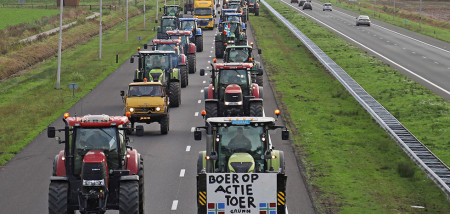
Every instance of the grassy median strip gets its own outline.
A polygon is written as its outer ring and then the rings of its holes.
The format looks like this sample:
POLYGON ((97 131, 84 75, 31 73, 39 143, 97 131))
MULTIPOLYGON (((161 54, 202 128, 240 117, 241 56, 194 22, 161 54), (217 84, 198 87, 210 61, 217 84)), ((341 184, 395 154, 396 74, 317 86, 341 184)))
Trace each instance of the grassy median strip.
POLYGON ((140 35, 143 41, 148 41, 156 35, 156 31, 152 30, 155 25, 154 18, 156 10, 147 10, 147 30, 143 32, 143 16, 139 15, 129 20, 129 42, 125 43, 125 21, 103 33, 102 61, 98 61, 98 36, 91 41, 76 48, 72 48, 62 55, 61 82, 61 90, 55 90, 56 82, 57 57, 31 68, 21 76, 2 81, 0 85, 0 111, 2 115, 0 122, 3 126, 0 130, 0 165, 4 164, 40 133, 50 123, 60 116, 81 98, 92 90, 95 86, 116 69, 143 43, 136 39, 140 35), (72 97, 72 91, 68 87, 68 83, 78 83, 79 87, 75 92, 75 97, 72 97), (119 63, 115 63, 116 54, 119 54, 119 63))
MULTIPOLYGON (((297 154, 305 165, 306 176, 319 212, 324 213, 420 213, 425 211, 432 213, 450 213, 450 206, 445 196, 404 153, 382 128, 377 125, 370 116, 339 83, 321 65, 300 41, 293 36, 266 8, 262 7, 260 17, 251 16, 250 20, 259 47, 265 51, 262 55, 266 70, 270 77, 278 102, 282 104, 288 124, 293 132, 292 139, 297 154), (413 205, 425 206, 425 209, 414 209, 413 205)), ((446 155, 448 143, 449 104, 422 87, 365 53, 283 5, 273 0, 268 0, 272 6, 292 22, 312 39, 331 57, 348 72, 371 94, 384 105, 423 141, 441 146, 437 153, 446 155), (438 133, 430 130, 430 126, 437 126, 434 130, 442 130, 438 133)))

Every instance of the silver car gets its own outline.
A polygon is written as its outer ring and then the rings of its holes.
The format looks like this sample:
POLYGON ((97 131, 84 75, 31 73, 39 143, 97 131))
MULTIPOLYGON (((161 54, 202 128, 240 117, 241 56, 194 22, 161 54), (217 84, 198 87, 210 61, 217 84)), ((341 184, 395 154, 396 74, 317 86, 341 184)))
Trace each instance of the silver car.
POLYGON ((357 17, 356 20, 356 26, 362 25, 366 25, 370 26, 371 22, 369 17, 365 15, 361 15, 357 17))
POLYGON ((330 3, 324 3, 323 6, 323 11, 327 10, 332 11, 332 4, 330 3))

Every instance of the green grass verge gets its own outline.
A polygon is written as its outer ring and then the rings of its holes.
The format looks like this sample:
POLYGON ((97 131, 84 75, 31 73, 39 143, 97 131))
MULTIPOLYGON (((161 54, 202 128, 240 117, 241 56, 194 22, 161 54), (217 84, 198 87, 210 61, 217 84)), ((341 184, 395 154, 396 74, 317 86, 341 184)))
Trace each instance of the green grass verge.
MULTIPOLYGON (((306 177, 310 186, 319 213, 446 213, 450 212, 450 205, 438 187, 412 162, 389 136, 354 99, 337 80, 333 78, 304 46, 263 6, 259 17, 252 16, 250 19, 259 48, 264 50, 262 57, 278 100, 282 104, 290 128, 293 132, 291 139, 298 154, 305 165, 306 177), (416 174, 405 177, 400 176, 399 168, 416 174), (413 209, 412 205, 424 205, 426 209, 413 209)), ((432 149, 449 163, 448 144, 449 104, 422 87, 345 41, 287 8, 284 4, 274 0, 266 0, 312 39, 371 94, 399 118, 415 134, 430 146, 430 142, 441 147, 432 149), (433 130, 442 130, 435 133, 430 126, 439 126, 433 130)))
POLYGON ((0 8, 0 13, 2 17, 0 20, 0 30, 4 29, 7 25, 11 26, 22 23, 35 22, 33 21, 39 20, 44 16, 50 17, 54 15, 59 14, 59 10, 33 9, 29 9, 7 8, 0 8))
MULTIPOLYGON (((61 90, 55 90, 56 82, 57 57, 31 68, 31 72, 18 77, 0 82, 0 106, 2 129, 0 129, 0 166, 5 163, 16 154, 50 124, 92 89, 107 76, 119 67, 133 53, 140 44, 136 37, 141 36, 143 41, 148 41, 156 35, 156 31, 148 30, 143 32, 143 14, 129 20, 129 42, 125 43, 125 26, 124 22, 103 33, 103 61, 98 61, 98 36, 86 44, 69 50, 62 55, 61 82, 61 90), (68 84, 74 82, 79 83, 79 88, 72 98, 72 91, 68 88, 68 84), (120 56, 120 61, 116 65, 115 60, 116 53, 120 56)), ((153 29, 154 23, 155 10, 147 10, 147 29, 153 29)))
MULTIPOLYGON (((419 33, 438 39, 443 41, 450 42, 450 24, 445 21, 439 21, 435 20, 426 22, 422 21, 420 28, 418 20, 419 16, 405 11, 398 11, 394 22, 392 12, 393 8, 389 7, 383 8, 385 7, 378 5, 377 8, 376 16, 374 16, 373 1, 368 1, 361 4, 361 7, 358 7, 357 2, 346 2, 342 1, 339 3, 340 0, 330 0, 334 7, 340 7, 353 12, 358 13, 362 15, 368 15, 372 19, 376 19, 400 27, 419 33), (427 24, 427 22, 434 22, 441 26, 447 26, 444 28, 438 27, 427 24)), ((422 17, 422 20, 426 19, 426 17, 422 17)))

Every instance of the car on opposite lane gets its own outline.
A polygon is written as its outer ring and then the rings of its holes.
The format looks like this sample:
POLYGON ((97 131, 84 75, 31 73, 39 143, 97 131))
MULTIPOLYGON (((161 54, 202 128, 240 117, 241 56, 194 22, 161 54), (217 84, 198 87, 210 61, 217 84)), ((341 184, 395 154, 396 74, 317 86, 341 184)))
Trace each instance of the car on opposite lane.
POLYGON ((371 24, 371 22, 369 16, 363 15, 361 15, 357 17, 356 20, 356 26, 362 25, 366 25, 370 26, 371 24))
POLYGON ((323 11, 327 10, 332 11, 332 4, 330 3, 324 3, 323 6, 323 11))
POLYGON ((303 6, 303 10, 308 9, 312 10, 312 4, 309 2, 305 2, 303 6))

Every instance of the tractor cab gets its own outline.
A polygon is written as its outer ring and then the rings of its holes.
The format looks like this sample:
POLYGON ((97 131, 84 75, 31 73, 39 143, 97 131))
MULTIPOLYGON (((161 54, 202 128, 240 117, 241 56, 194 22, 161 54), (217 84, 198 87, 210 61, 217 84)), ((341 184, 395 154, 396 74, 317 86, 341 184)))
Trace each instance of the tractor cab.
POLYGON ((183 12, 182 14, 183 8, 181 6, 177 5, 164 5, 164 16, 174 16, 178 18, 182 18, 183 16, 183 12))
MULTIPOLYGON (((253 66, 251 69, 252 78, 259 86, 263 86, 263 70, 260 63, 261 62, 255 61, 255 58, 253 54, 253 43, 250 43, 250 45, 228 45, 225 50, 224 55, 224 63, 237 62, 253 63, 253 66)), ((258 54, 262 53, 261 49, 258 49, 258 54)))
POLYGON ((289 140, 289 131, 283 126, 279 126, 275 125, 275 119, 270 117, 223 117, 221 118, 207 118, 205 127, 197 127, 194 134, 196 140, 201 140, 201 133, 200 128, 206 129, 206 151, 200 152, 199 157, 202 160, 197 167, 199 174, 206 173, 256 173, 275 172, 284 174, 284 155, 282 151, 274 150, 269 137, 269 130, 273 130, 279 128, 283 129, 282 134, 282 140, 289 140))
POLYGON ((222 9, 220 12, 219 23, 221 23, 221 22, 226 20, 225 18, 225 14, 230 13, 237 13, 237 9, 236 8, 234 9, 222 9))
MULTIPOLYGON (((135 210, 143 209, 143 204, 139 204, 139 197, 143 197, 139 189, 143 187, 143 165, 140 169, 141 158, 139 153, 128 145, 129 139, 126 132, 135 128, 129 128, 130 122, 126 116, 88 115, 81 117, 71 117, 66 113, 63 120, 65 124, 64 129, 57 129, 48 126, 48 138, 55 138, 56 131, 65 133, 64 141, 57 137, 58 143, 65 143, 65 148, 56 155, 53 165, 53 171, 49 191, 49 198, 53 198, 58 201, 49 204, 49 213, 58 213, 62 211, 60 207, 64 207, 64 213, 69 213, 78 210, 82 213, 103 213, 109 209, 116 209, 123 210, 128 208, 120 202, 124 200, 135 210), (127 185, 122 180, 127 180, 131 186, 136 187, 127 192, 120 190, 127 185), (128 194, 136 195, 137 201, 132 202, 128 200, 128 194)), ((136 131, 138 136, 143 136, 143 126, 137 126, 136 131)))
POLYGON ((161 23, 159 27, 158 25, 157 32, 157 38, 160 39, 167 39, 168 37, 166 33, 168 31, 178 29, 179 24, 178 22, 178 18, 174 16, 164 16, 162 17, 161 18, 161 23))
POLYGON ((183 46, 184 52, 184 54, 195 53, 196 51, 196 49, 195 44, 190 42, 190 38, 193 36, 192 31, 186 30, 175 30, 173 31, 169 31, 165 32, 167 33, 169 39, 177 39, 181 40, 181 41, 180 45, 183 46))
POLYGON ((203 37, 202 30, 198 25, 198 19, 196 18, 180 18, 179 21, 180 25, 179 29, 183 30, 192 31, 192 35, 193 34, 190 38, 190 42, 194 43, 196 45, 197 51, 198 52, 202 52, 203 50, 203 37))

